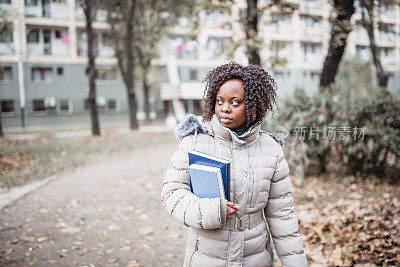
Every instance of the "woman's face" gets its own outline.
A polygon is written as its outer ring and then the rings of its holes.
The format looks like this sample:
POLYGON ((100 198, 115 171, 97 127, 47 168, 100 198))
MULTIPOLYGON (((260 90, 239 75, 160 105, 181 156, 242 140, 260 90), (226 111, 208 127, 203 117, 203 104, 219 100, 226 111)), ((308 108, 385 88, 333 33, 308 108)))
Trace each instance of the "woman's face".
POLYGON ((243 81, 237 79, 233 79, 225 82, 219 89, 217 93, 215 107, 215 113, 221 125, 233 130, 240 129, 244 129, 247 121, 247 118, 245 102, 245 94, 244 85, 243 81))

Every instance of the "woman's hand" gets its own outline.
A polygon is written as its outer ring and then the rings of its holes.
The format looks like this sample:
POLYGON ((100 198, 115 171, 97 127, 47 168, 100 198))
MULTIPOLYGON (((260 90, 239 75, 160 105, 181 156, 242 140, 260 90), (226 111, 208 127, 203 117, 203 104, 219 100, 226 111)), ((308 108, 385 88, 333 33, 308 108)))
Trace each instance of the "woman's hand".
POLYGON ((227 202, 227 220, 231 218, 233 214, 237 212, 240 209, 232 202, 227 202))

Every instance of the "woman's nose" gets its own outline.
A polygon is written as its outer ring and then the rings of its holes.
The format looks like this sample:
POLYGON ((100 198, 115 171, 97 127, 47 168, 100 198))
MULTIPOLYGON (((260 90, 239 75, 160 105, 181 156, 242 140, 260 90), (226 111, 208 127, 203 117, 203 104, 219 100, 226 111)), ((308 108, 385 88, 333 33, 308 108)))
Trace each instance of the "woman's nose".
POLYGON ((224 104, 221 109, 222 112, 229 113, 230 111, 230 110, 227 104, 224 104))

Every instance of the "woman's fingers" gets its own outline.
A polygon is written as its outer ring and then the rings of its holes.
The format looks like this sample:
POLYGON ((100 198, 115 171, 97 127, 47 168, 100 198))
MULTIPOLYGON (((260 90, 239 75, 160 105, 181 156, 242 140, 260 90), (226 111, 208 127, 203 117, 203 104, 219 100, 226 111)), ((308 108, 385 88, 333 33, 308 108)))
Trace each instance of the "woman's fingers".
POLYGON ((240 210, 239 209, 236 205, 235 203, 231 202, 227 202, 228 207, 230 207, 236 210, 240 210))
POLYGON ((240 209, 232 202, 227 202, 227 219, 229 219, 233 216, 231 215, 235 213, 240 209))

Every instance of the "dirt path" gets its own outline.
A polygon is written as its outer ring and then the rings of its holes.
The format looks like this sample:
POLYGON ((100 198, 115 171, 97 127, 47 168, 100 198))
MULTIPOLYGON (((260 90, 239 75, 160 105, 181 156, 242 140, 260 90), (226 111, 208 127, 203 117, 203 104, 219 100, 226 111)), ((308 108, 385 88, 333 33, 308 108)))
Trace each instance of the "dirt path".
POLYGON ((171 156, 176 149, 175 142, 161 146, 152 147, 120 154, 97 164, 79 169, 73 173, 66 175, 23 198, 0 212, 0 265, 69 266, 155 266, 178 266, 182 263, 187 230, 173 219, 164 209, 160 201, 160 193, 163 177, 171 156))

